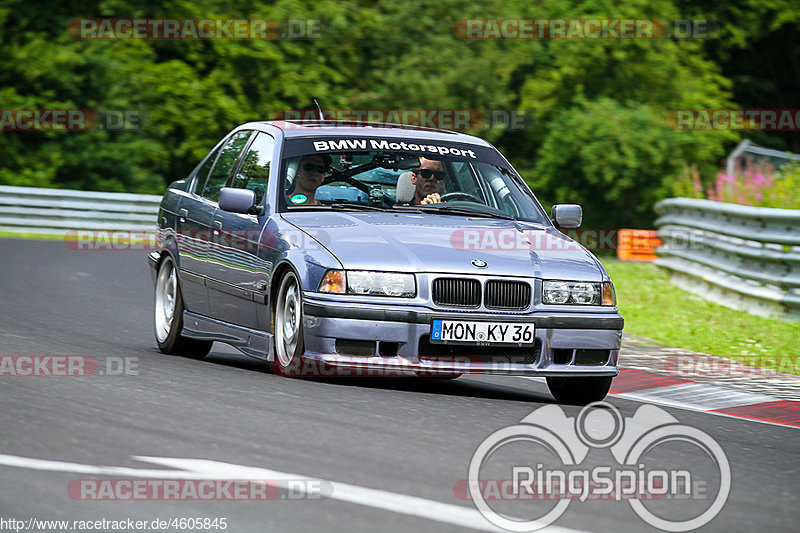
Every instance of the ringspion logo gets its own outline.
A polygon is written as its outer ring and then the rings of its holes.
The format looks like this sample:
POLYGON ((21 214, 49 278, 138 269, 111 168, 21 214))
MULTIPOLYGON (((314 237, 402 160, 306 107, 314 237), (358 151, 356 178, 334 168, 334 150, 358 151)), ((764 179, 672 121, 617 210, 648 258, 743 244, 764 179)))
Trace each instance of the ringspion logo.
POLYGON ((665 410, 652 405, 643 405, 630 417, 625 417, 613 406, 604 402, 596 402, 585 407, 574 417, 568 417, 560 406, 548 405, 535 410, 517 424, 497 430, 481 442, 470 461, 467 479, 456 482, 453 489, 456 496, 463 495, 465 486, 478 511, 495 526, 513 532, 530 532, 549 526, 561 517, 570 505, 588 501, 625 501, 644 522, 659 529, 675 532, 691 531, 712 521, 725 505, 731 488, 731 469, 725 453, 713 438, 701 430, 682 424, 665 410), (605 460, 598 465, 586 460, 593 450, 602 450, 597 456, 605 460), (692 457, 692 467, 681 463, 684 457, 692 457))

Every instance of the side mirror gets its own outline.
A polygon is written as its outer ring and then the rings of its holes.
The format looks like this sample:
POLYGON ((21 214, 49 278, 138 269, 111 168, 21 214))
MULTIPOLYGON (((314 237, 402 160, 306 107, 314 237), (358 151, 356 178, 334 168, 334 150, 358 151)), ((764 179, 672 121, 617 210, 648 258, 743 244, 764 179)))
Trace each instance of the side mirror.
POLYGON ((220 190, 219 199, 219 206, 222 210, 235 213, 248 214, 260 214, 261 209, 255 205, 255 192, 251 190, 238 188, 225 187, 220 190))
POLYGON ((582 224, 582 209, 580 205, 574 204, 557 204, 552 207, 551 212, 551 216, 557 228, 565 228, 563 229, 577 228, 582 224))

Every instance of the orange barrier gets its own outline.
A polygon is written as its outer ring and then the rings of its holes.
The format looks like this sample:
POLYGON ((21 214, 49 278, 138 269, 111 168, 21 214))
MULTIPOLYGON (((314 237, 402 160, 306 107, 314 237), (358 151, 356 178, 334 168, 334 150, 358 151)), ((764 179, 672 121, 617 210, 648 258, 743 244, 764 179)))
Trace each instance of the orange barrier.
POLYGON ((626 261, 654 261, 657 257, 654 252, 657 247, 661 245, 661 241, 657 236, 656 230, 619 229, 618 240, 617 255, 618 259, 626 261))

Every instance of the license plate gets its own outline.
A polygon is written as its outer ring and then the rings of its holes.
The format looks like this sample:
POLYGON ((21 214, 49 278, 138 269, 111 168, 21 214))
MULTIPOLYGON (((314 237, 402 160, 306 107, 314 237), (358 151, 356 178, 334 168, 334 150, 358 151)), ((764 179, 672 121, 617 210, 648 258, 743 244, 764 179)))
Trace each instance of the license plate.
POLYGON ((502 343, 507 344, 531 344, 535 343, 534 330, 534 324, 528 323, 515 323, 434 319, 431 328, 431 342, 438 343, 457 342, 461 343, 484 344, 502 343))

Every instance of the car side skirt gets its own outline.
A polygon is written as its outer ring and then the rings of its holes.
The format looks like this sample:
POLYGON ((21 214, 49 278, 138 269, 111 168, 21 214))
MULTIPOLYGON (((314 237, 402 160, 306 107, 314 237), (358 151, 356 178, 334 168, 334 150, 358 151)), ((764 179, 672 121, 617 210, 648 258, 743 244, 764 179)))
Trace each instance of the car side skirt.
POLYGON ((186 337, 201 340, 219 341, 230 345, 236 348, 244 354, 259 359, 269 361, 273 361, 273 335, 267 332, 251 329, 221 321, 187 311, 183 312, 183 329, 181 334, 186 337))

